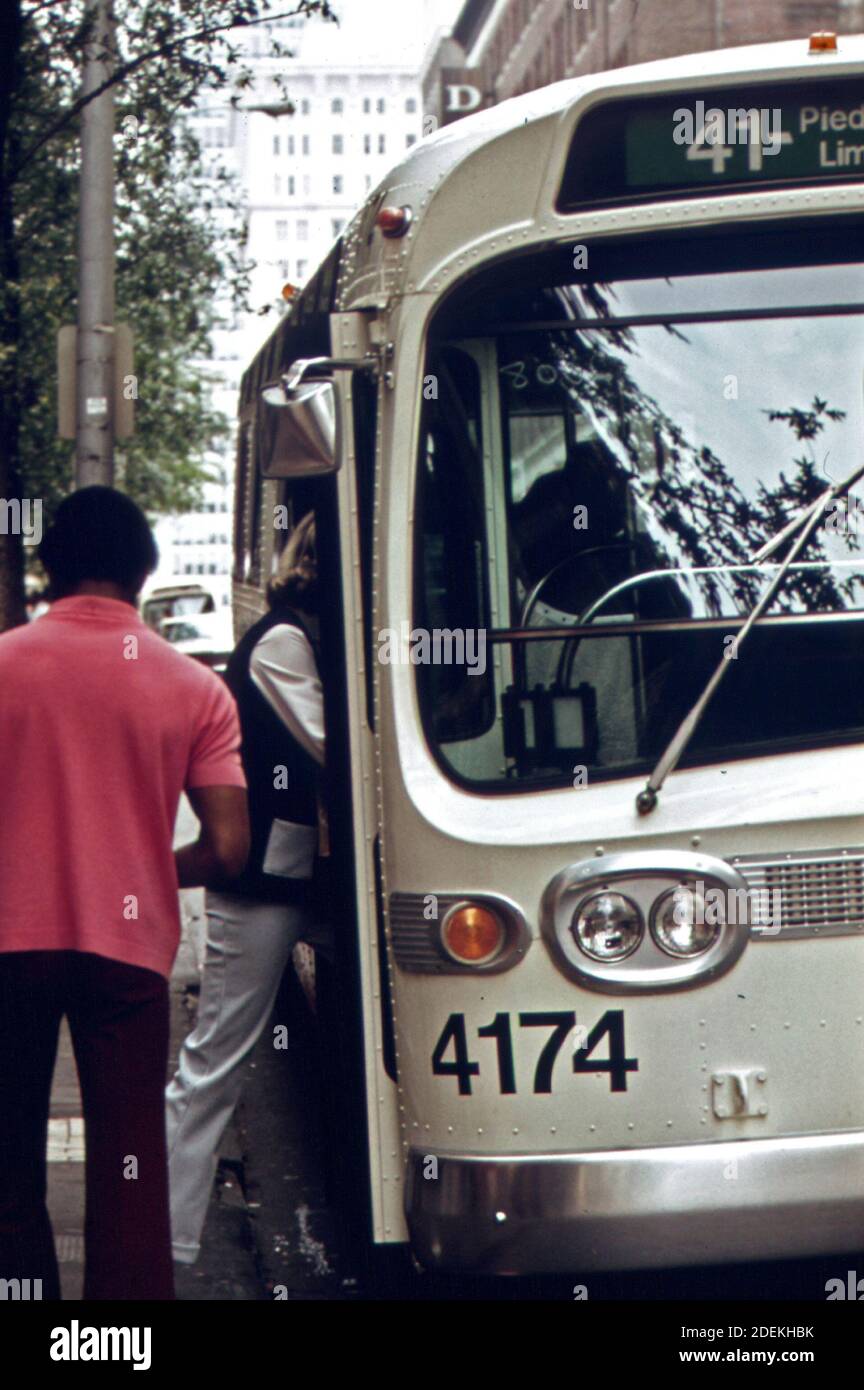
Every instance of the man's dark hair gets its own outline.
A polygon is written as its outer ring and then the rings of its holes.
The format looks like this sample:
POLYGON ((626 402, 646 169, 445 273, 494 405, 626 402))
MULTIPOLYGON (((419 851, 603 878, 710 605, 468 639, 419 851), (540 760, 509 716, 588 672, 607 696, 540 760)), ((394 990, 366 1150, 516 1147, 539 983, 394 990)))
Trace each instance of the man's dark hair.
POLYGON ((90 486, 74 492, 63 500, 39 547, 39 556, 50 577, 52 597, 58 598, 71 594, 82 582, 93 580, 113 582, 133 596, 139 592, 146 578, 158 567, 159 553, 152 531, 142 510, 125 494, 105 486, 90 486))

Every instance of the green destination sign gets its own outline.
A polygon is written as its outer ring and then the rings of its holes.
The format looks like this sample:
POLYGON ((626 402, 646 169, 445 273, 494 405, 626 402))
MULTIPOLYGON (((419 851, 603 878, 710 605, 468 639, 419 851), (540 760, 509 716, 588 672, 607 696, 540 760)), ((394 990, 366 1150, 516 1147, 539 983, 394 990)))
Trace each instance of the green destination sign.
POLYGON ((562 212, 586 204, 663 194, 673 196, 703 190, 864 179, 864 79, 846 79, 830 83, 800 82, 682 94, 610 104, 588 113, 576 130, 558 204, 562 212))

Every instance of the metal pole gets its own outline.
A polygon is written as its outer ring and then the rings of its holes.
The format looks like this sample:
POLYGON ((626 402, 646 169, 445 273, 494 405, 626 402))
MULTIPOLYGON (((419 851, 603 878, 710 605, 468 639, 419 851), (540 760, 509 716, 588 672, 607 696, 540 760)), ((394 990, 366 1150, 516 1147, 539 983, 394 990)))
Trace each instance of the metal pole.
POLYGON ((716 49, 720 49, 724 47, 725 31, 724 0, 715 0, 715 26, 714 45, 716 49))
MULTIPOLYGON (((110 88, 85 106, 82 112, 78 268, 76 487, 97 483, 112 485, 114 465, 114 149, 114 88, 110 88)), ((84 63, 83 94, 96 90, 113 73, 115 25, 112 0, 91 0, 89 10, 95 20, 84 63)))

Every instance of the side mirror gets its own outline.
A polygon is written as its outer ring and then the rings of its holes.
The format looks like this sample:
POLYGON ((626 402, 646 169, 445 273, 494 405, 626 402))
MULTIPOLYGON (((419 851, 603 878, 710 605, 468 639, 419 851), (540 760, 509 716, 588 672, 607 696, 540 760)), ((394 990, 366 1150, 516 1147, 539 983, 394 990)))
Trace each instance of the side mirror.
POLYGON ((331 380, 309 380, 292 389, 284 382, 263 387, 257 417, 256 452, 262 476, 266 478, 291 478, 332 474, 339 467, 336 445, 336 413, 334 388, 331 380))

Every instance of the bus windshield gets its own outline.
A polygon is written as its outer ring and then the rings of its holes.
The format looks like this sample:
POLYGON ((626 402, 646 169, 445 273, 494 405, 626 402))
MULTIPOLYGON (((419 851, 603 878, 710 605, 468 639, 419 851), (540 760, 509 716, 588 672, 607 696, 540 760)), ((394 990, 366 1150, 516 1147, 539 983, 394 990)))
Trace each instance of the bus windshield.
POLYGON ((863 460, 864 266, 856 256, 862 229, 845 222, 816 231, 793 228, 565 248, 480 276, 440 311, 429 338, 419 480, 416 626, 424 631, 475 634, 463 646, 485 660, 417 662, 422 706, 432 749, 456 780, 496 791, 640 775, 651 768, 723 655, 733 663, 686 752, 689 765, 861 739, 864 728, 864 498, 857 493, 825 503, 825 515, 738 659, 734 636, 794 542, 779 547, 763 565, 752 561, 766 543, 863 460))

